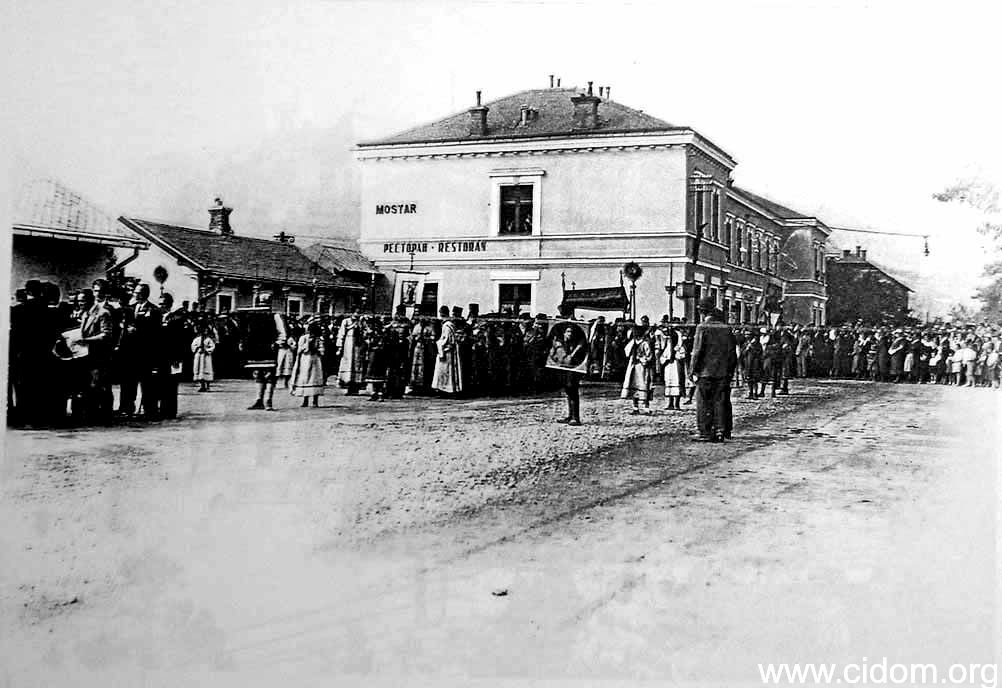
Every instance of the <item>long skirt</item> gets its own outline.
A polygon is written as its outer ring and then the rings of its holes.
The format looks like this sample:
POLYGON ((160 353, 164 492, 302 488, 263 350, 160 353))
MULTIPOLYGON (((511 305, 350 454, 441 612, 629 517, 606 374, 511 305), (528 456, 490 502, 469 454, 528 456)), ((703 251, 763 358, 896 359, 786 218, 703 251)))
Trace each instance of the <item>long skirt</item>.
POLYGON ((652 396, 652 373, 650 368, 640 363, 635 362, 628 365, 621 393, 621 398, 624 399, 632 398, 639 401, 649 402, 652 396))
POLYGON ((289 347, 280 347, 276 359, 276 376, 281 377, 291 377, 295 364, 295 352, 289 347))
POLYGON ((681 396, 686 394, 685 373, 685 365, 684 361, 676 361, 669 361, 663 368, 663 373, 665 384, 665 397, 681 396))
POLYGON ((325 379, 323 372, 322 359, 320 355, 304 352, 298 355, 292 373, 292 384, 289 392, 294 396, 306 397, 311 396, 324 395, 325 379))
POLYGON ((193 364, 193 380, 198 381, 213 381, 214 377, 213 354, 204 352, 199 352, 194 355, 193 364))
POLYGON ((903 372, 908 373, 913 372, 915 365, 915 357, 914 353, 908 353, 905 357, 903 367, 903 372))

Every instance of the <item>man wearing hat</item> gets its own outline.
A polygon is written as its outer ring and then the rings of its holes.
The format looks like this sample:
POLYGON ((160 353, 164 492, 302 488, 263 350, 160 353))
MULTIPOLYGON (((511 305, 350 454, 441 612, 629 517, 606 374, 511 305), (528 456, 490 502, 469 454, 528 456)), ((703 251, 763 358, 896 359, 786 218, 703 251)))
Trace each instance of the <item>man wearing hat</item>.
POLYGON ((697 326, 693 346, 691 376, 696 385, 698 441, 722 441, 727 430, 725 396, 728 392, 729 383, 737 364, 735 339, 731 328, 724 323, 712 298, 702 298, 697 307, 704 320, 697 326))

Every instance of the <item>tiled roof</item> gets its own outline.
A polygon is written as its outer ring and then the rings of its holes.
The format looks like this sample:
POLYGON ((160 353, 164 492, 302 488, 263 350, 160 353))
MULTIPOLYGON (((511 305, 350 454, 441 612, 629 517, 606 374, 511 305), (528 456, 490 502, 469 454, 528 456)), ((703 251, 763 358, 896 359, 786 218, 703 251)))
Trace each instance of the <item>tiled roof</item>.
POLYGON ((293 244, 236 235, 224 235, 211 231, 167 224, 135 218, 122 218, 123 221, 156 244, 183 260, 193 262, 195 267, 218 275, 237 278, 303 284, 312 284, 315 277, 319 286, 358 289, 366 288, 353 280, 331 273, 311 260, 293 244))
POLYGON ((878 272, 907 291, 914 293, 913 289, 889 272, 888 269, 873 262, 872 260, 852 254, 848 256, 841 255, 832 257, 833 261, 840 264, 855 267, 859 269, 867 269, 878 272))
POLYGON ((781 205, 769 199, 733 185, 732 189, 735 193, 760 206, 779 218, 786 219, 792 219, 807 218, 809 216, 781 205))
POLYGON ((360 146, 489 139, 494 138, 525 138, 561 135, 587 135, 593 133, 630 133, 681 130, 686 128, 672 125, 665 121, 607 99, 602 99, 598 106, 599 124, 595 130, 575 130, 573 126, 574 107, 570 99, 582 92, 578 89, 553 88, 523 91, 485 104, 488 109, 487 121, 488 131, 487 136, 470 136, 470 115, 467 109, 434 122, 413 128, 386 138, 360 143, 360 146), (539 113, 527 126, 521 126, 521 108, 525 104, 539 113))
POLYGON ((148 243, 92 203, 55 180, 48 178, 37 178, 26 182, 19 188, 13 204, 12 224, 17 233, 44 235, 130 247, 145 247, 148 243))
POLYGON ((324 241, 302 249, 303 253, 329 271, 336 273, 347 271, 351 272, 371 274, 378 274, 379 272, 375 265, 356 248, 346 242, 328 242, 324 241))

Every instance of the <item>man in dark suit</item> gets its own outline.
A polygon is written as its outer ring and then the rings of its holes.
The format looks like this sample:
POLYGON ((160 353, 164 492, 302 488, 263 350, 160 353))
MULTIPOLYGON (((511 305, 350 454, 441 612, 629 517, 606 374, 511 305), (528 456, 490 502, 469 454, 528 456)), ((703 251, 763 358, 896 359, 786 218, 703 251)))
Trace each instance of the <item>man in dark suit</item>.
POLYGON ((147 418, 154 419, 158 417, 159 405, 154 372, 157 362, 157 353, 160 349, 160 333, 162 325, 162 315, 159 309, 149 301, 150 289, 149 284, 141 283, 134 286, 132 303, 125 309, 125 329, 122 345, 122 374, 119 410, 123 415, 132 416, 136 409, 135 404, 137 390, 141 390, 144 409, 147 418))
POLYGON ((736 344, 732 329, 723 322, 712 298, 700 299, 698 309, 704 320, 696 328, 692 357, 692 378, 696 385, 698 441, 722 441, 729 432, 725 396, 729 390, 729 383, 737 366, 736 344))
MULTIPOLYGON (((86 344, 88 348, 87 356, 82 359, 85 369, 83 385, 83 413, 86 419, 101 423, 110 422, 112 413, 112 398, 109 372, 113 343, 114 324, 112 315, 103 301, 98 302, 93 291, 85 289, 82 293, 81 308, 82 313, 79 343, 86 344)), ((94 285, 100 290, 107 290, 107 283, 103 280, 97 280, 94 285)))

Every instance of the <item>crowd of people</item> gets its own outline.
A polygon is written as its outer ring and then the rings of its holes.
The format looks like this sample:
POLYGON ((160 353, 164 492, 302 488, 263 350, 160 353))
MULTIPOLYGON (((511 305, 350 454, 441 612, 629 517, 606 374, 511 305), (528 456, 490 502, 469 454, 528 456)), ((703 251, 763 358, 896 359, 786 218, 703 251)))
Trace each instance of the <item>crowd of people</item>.
MULTIPOLYGON (((663 385, 664 409, 671 412, 691 403, 698 388, 699 327, 664 317, 654 325, 645 315, 636 322, 598 317, 551 339, 551 319, 544 314, 464 317, 461 307, 442 308, 437 317, 351 313, 340 316, 285 317, 271 348, 273 360, 254 371, 258 394, 251 409, 272 409, 276 385, 315 407, 331 386, 376 401, 426 395, 455 397, 502 396, 551 391, 563 386, 568 395, 569 411, 563 422, 580 423, 577 388, 581 378, 621 383, 621 394, 634 414, 651 412, 655 387, 663 385), (581 374, 548 368, 547 359, 555 347, 572 346, 588 360, 581 374)), ((13 423, 54 424, 67 420, 106 423, 116 416, 152 419, 177 417, 178 381, 191 380, 200 392, 209 392, 216 377, 244 376, 246 333, 232 314, 215 315, 186 302, 176 309, 170 293, 162 293, 154 306, 148 285, 134 282, 117 289, 102 279, 63 302, 55 285, 28 280, 11 312, 10 417, 13 423), (118 407, 113 409, 112 384, 119 384, 118 407)), ((724 325, 733 341, 734 367, 726 376, 727 399, 738 388, 750 399, 789 394, 790 379, 809 377, 849 378, 882 382, 1000 387, 1002 375, 1002 329, 996 326, 928 325, 908 328, 874 327, 861 324, 840 327, 724 325)), ((701 312, 703 321, 723 324, 723 314, 707 303, 701 312)))
POLYGON ((154 305, 149 285, 134 281, 118 286, 99 278, 91 286, 63 299, 57 285, 32 279, 16 292, 16 302, 11 309, 9 342, 8 421, 13 425, 51 426, 68 423, 107 424, 116 416, 152 420, 177 417, 178 385, 182 378, 195 380, 201 391, 208 391, 214 376, 213 356, 229 338, 236 352, 235 324, 185 303, 176 309, 172 295, 164 292, 154 305), (115 383, 119 388, 117 409, 113 389, 115 383))

